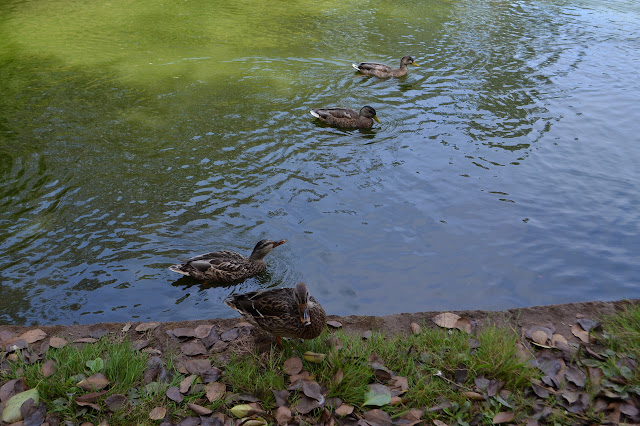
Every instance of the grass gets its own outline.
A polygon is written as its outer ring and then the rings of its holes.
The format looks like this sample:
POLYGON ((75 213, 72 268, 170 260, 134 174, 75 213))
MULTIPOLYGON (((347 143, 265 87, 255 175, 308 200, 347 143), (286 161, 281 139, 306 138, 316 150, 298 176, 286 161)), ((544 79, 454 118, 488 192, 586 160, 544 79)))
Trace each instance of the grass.
MULTIPOLYGON (((519 338, 514 330, 488 325, 472 336, 459 331, 428 327, 423 324, 418 334, 388 336, 375 332, 367 339, 342 331, 324 331, 320 338, 300 343, 285 343, 284 349, 273 345, 269 352, 235 355, 223 365, 213 357, 213 364, 223 368, 222 381, 229 393, 257 395, 264 410, 274 412, 276 405, 272 390, 288 389, 290 378, 283 370, 284 361, 293 356, 303 357, 305 351, 328 354, 323 363, 302 362, 314 381, 327 389, 326 398, 335 397, 363 412, 376 407, 364 406, 369 384, 378 383, 372 360, 385 368, 394 376, 407 377, 408 390, 402 397, 402 403, 379 407, 393 417, 399 417, 412 408, 426 409, 445 403, 440 411, 424 413, 423 420, 441 420, 448 424, 490 424, 499 412, 514 412, 516 422, 532 415, 536 399, 530 389, 531 383, 542 376, 518 351, 519 338), (503 382, 503 391, 479 401, 471 400, 468 392, 480 392, 476 380, 503 382), (342 373, 341 381, 335 382, 338 371, 342 373)), ((94 343, 77 347, 70 345, 60 349, 50 348, 42 360, 31 364, 21 355, 2 371, 2 380, 24 377, 29 387, 36 387, 49 412, 55 412, 62 421, 98 423, 107 416, 110 425, 160 423, 149 419, 149 411, 158 406, 167 408, 174 421, 194 414, 185 404, 192 402, 229 415, 234 402, 227 403, 224 398, 210 404, 206 399, 204 385, 198 376, 181 403, 173 402, 166 397, 166 389, 178 385, 186 376, 177 372, 174 361, 178 354, 167 345, 163 358, 168 375, 166 381, 143 384, 142 378, 149 356, 134 350, 126 339, 106 336, 94 343), (75 397, 87 393, 76 386, 79 380, 96 372, 102 372, 110 382, 107 393, 98 399, 101 410, 77 406, 75 397), (114 394, 125 394, 131 401, 120 410, 109 414, 103 399, 114 394), (42 362, 52 360, 56 366, 54 374, 46 379, 42 375, 42 362)), ((605 344, 600 361, 592 358, 574 360, 579 365, 602 368, 605 385, 618 394, 640 394, 639 370, 631 368, 640 356, 640 306, 630 306, 618 314, 604 318, 600 341, 605 344)), ((561 407, 553 396, 544 402, 553 410, 547 423, 574 424, 585 419, 596 423, 606 421, 604 414, 590 411, 578 418, 561 407)), ((599 385, 589 383, 592 402, 599 392, 599 385)), ((301 396, 294 393, 288 400, 293 407, 301 396)))

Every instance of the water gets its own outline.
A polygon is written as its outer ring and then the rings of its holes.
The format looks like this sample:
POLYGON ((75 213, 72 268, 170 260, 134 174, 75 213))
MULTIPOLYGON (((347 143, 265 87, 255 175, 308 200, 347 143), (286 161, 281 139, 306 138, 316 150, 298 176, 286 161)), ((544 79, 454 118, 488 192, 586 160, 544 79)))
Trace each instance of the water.
POLYGON ((442 309, 497 309, 554 303, 639 297, 640 115, 640 5, 631 1, 367 1, 273 1, 96 2, 0 0, 0 322, 13 324, 192 319, 236 316, 220 300, 233 292, 305 282, 330 314, 376 314, 442 309), (222 248, 248 253, 260 238, 288 239, 267 257, 268 272, 233 286, 203 285, 168 271, 167 266, 184 257, 222 248), (319 124, 307 113, 312 107, 373 105, 383 123, 367 131, 332 129, 319 124), (355 75, 349 64, 355 60, 394 63, 409 53, 421 64, 402 79, 382 80, 355 75))

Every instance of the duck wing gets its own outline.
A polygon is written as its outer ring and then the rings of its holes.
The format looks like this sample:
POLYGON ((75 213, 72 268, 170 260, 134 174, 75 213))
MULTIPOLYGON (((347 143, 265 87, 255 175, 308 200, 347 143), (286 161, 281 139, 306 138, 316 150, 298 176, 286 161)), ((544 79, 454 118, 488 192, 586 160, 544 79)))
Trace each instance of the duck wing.
POLYGON ((238 295, 233 295, 226 299, 225 303, 232 308, 244 315, 250 316, 256 319, 269 318, 278 318, 282 319, 297 312, 297 308, 293 289, 289 288, 277 289, 251 292, 238 295))
POLYGON ((373 72, 385 72, 383 73, 391 72, 392 67, 384 64, 378 63, 365 62, 357 64, 353 64, 355 68, 362 72, 368 73, 373 72))
POLYGON ((312 114, 317 117, 326 119, 331 117, 335 118, 350 119, 357 119, 359 116, 359 112, 349 108, 334 107, 332 108, 321 108, 312 110, 312 114), (313 114, 314 111, 317 115, 313 114))

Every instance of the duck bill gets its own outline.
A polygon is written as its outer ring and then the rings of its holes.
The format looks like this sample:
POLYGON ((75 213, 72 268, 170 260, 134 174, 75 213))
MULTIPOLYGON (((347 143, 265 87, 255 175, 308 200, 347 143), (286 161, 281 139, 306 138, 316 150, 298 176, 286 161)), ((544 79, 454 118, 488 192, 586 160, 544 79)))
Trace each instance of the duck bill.
POLYGON ((273 247, 276 247, 281 245, 285 243, 286 243, 287 240, 285 239, 282 240, 274 242, 273 247))
POLYGON ((301 304, 299 305, 300 317, 302 323, 306 326, 310 325, 311 324, 309 311, 308 310, 308 306, 305 302, 305 304, 301 304))
POLYGON ((373 118, 376 122, 380 123, 380 121, 377 116, 374 116, 373 118))
POLYGON ((419 66, 419 64, 418 63, 414 61, 414 62, 411 63, 415 66, 419 66))

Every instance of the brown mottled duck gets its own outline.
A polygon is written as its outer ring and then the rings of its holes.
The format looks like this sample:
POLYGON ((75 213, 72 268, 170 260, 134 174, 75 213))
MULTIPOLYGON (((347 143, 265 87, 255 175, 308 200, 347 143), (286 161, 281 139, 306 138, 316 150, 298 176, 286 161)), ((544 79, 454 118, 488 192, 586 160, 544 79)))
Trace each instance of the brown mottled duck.
POLYGON ((355 128, 371 128, 374 120, 380 124, 380 120, 377 118, 375 109, 370 106, 365 106, 358 112, 349 108, 343 108, 337 107, 312 109, 310 112, 313 116, 330 125, 338 127, 355 128))
POLYGON ((388 65, 377 63, 364 62, 357 64, 356 63, 352 64, 353 67, 363 74, 368 75, 372 75, 381 78, 400 77, 406 75, 408 71, 407 65, 411 64, 418 67, 418 64, 412 57, 407 55, 401 59, 399 68, 393 68, 388 65))
POLYGON ((293 288, 284 288, 250 292, 245 294, 233 295, 225 300, 225 304, 241 314, 250 321, 275 336, 278 343, 282 345, 281 337, 293 338, 312 339, 320 335, 325 326, 326 316, 324 309, 309 292, 305 284, 301 282, 293 288))
POLYGON ((263 239, 257 243, 251 254, 248 258, 236 252, 225 250, 207 253, 184 260, 182 263, 173 265, 169 267, 172 271, 195 278, 199 280, 221 282, 230 282, 247 278, 261 272, 266 269, 265 256, 275 247, 284 244, 287 240, 274 241, 267 239, 263 239))

